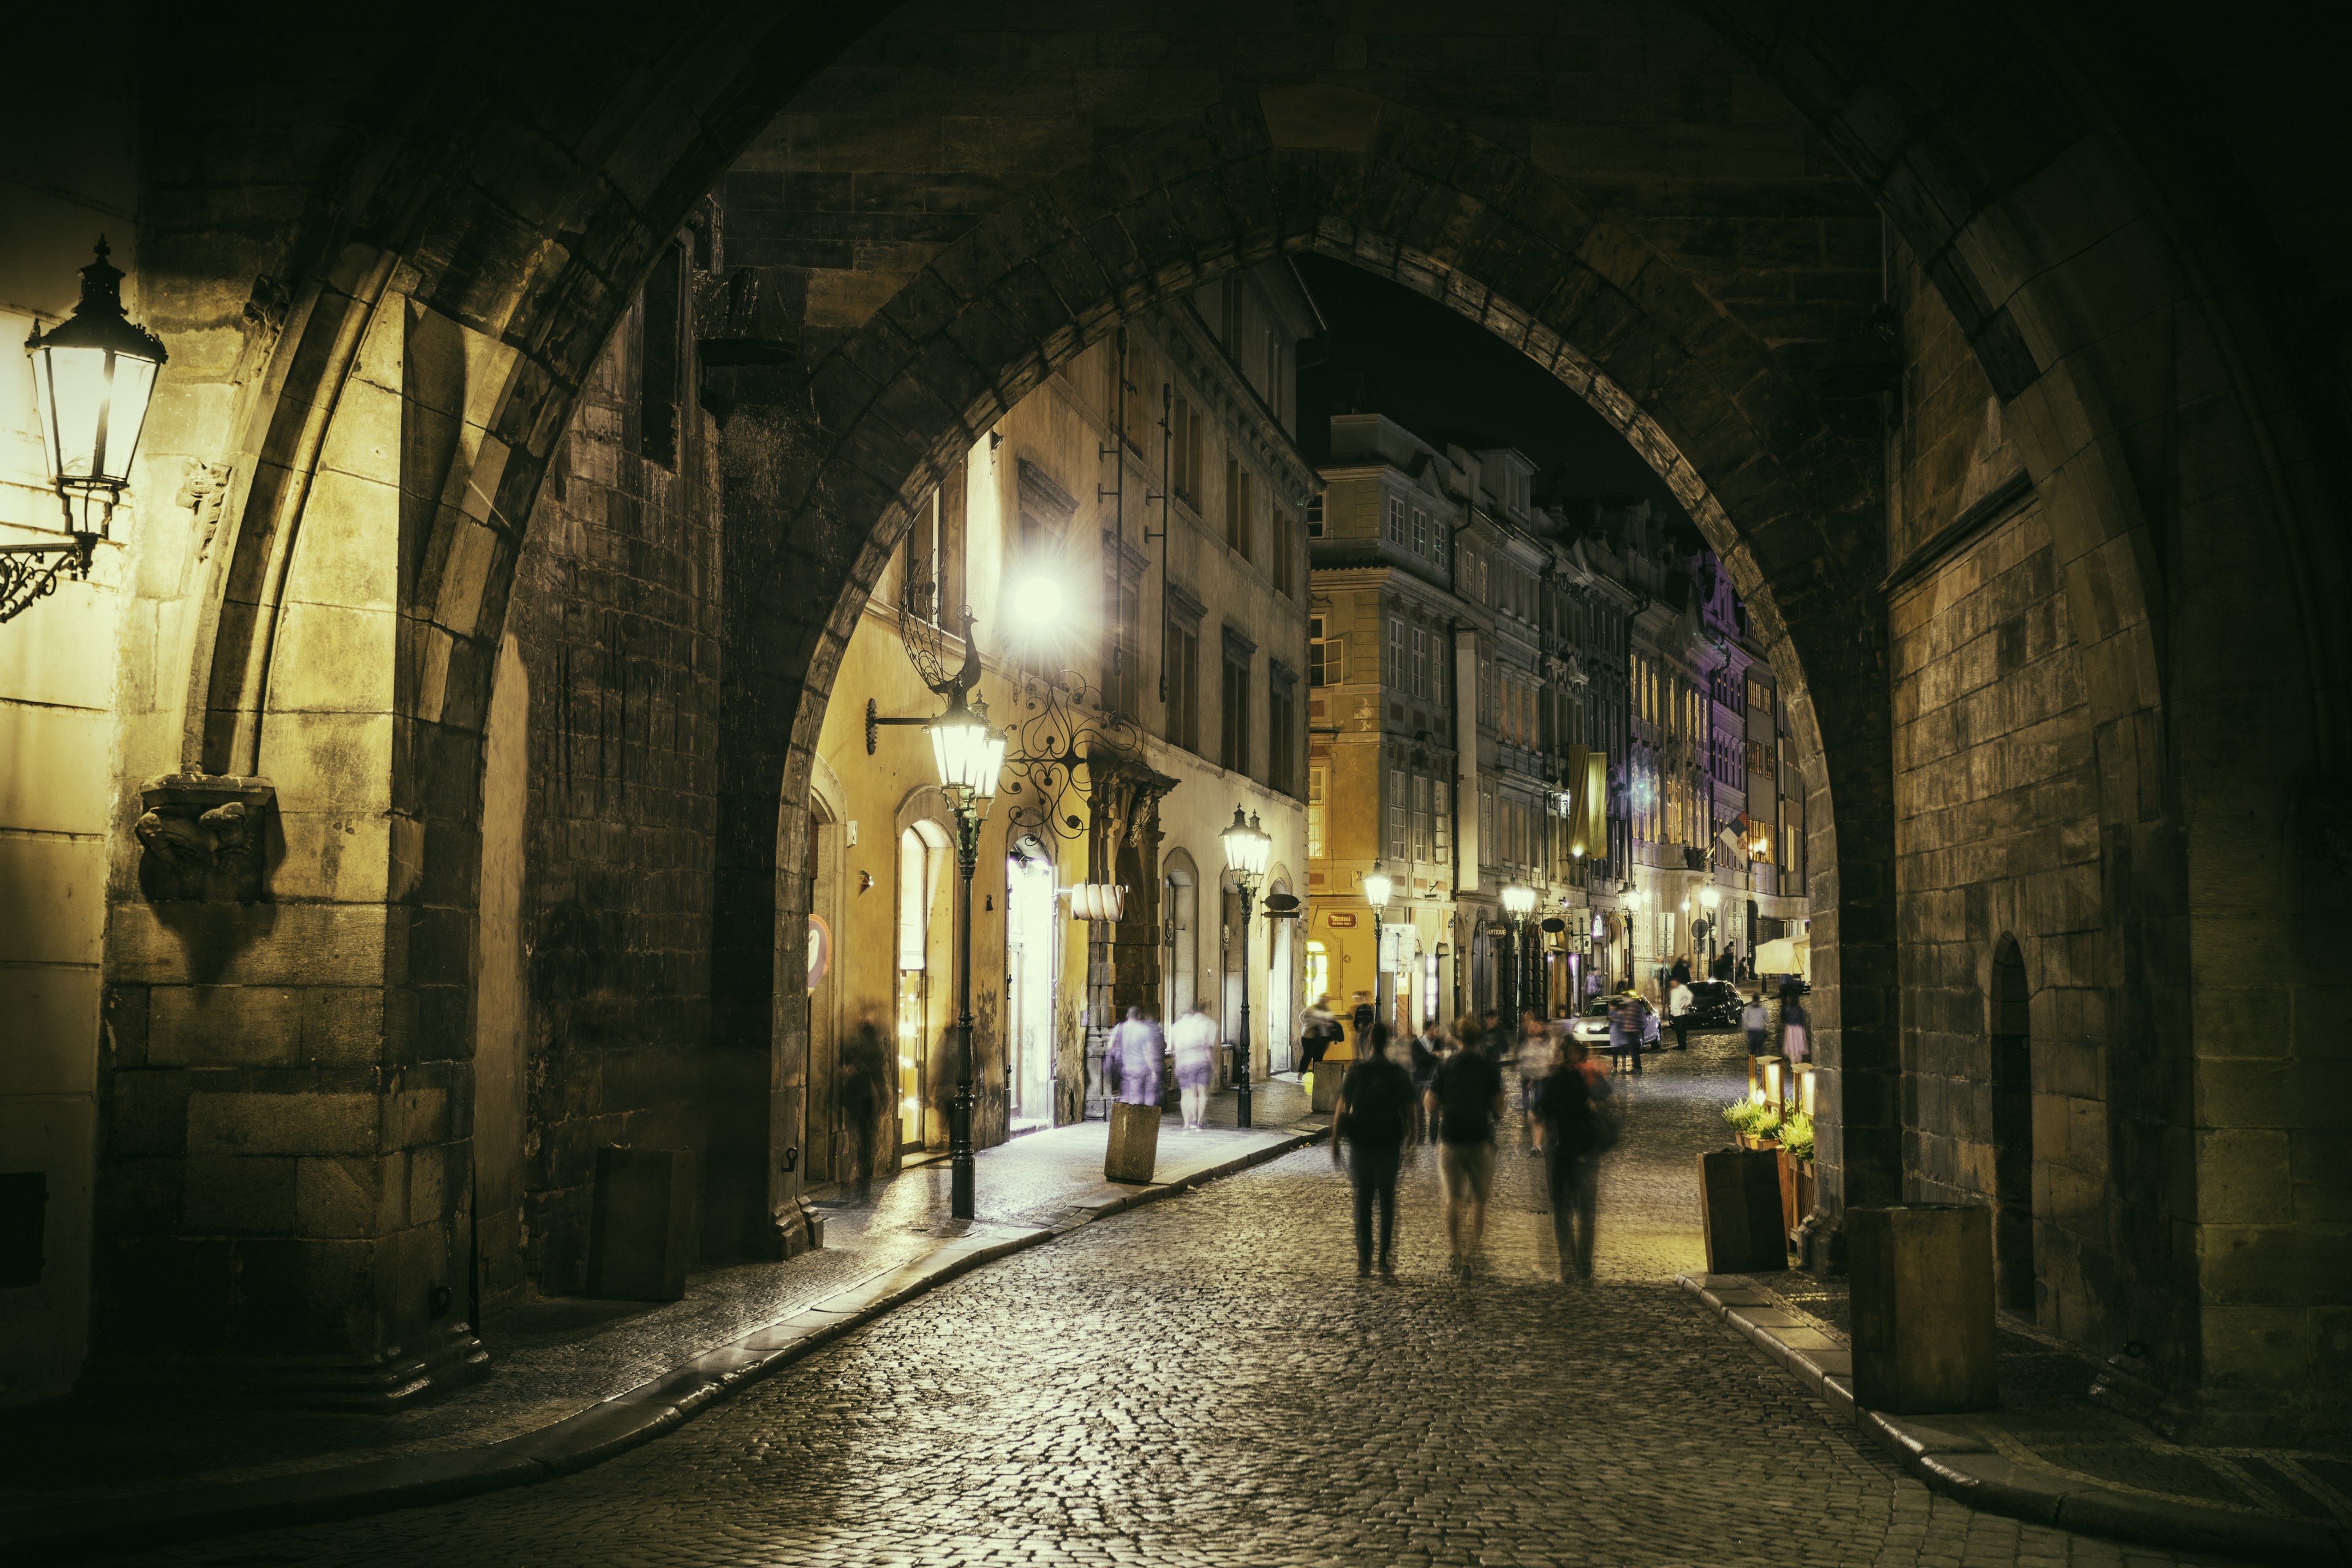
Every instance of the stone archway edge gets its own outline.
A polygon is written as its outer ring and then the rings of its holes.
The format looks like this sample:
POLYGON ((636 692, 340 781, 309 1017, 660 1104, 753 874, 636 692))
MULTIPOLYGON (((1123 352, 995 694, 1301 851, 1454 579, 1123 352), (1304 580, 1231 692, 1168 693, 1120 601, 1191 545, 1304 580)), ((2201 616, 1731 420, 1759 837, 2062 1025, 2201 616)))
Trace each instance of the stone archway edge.
POLYGON ((868 1277, 675 1365, 650 1380, 530 1433, 490 1443, 220 1485, 200 1484, 139 1497, 0 1513, 0 1555, 14 1565, 80 1562, 193 1541, 339 1520, 446 1502, 572 1475, 665 1435, 709 1407, 931 1289, 992 1262, 1055 1240, 1088 1225, 1267 1163, 1318 1142, 1329 1130, 1319 1124, 1276 1138, 1241 1154, 1160 1184, 1098 1192, 1072 1204, 1073 1215, 1051 1226, 991 1226, 988 1236, 952 1240, 917 1261, 868 1277))
POLYGON ((2011 1460, 1981 1438, 1932 1425, 1937 1420, 1864 1409, 1853 1398, 1850 1352, 1815 1322, 1800 1317, 1748 1276, 1685 1274, 1676 1279, 1685 1293, 1791 1373, 1834 1413, 1850 1420, 1932 1490, 1979 1510, 2084 1534, 2178 1551, 2191 1551, 2259 1562, 2300 1564, 2352 1563, 2352 1532, 2305 1521, 2273 1518, 2232 1509, 2186 1504, 2156 1495, 2096 1485, 2064 1471, 2011 1460))

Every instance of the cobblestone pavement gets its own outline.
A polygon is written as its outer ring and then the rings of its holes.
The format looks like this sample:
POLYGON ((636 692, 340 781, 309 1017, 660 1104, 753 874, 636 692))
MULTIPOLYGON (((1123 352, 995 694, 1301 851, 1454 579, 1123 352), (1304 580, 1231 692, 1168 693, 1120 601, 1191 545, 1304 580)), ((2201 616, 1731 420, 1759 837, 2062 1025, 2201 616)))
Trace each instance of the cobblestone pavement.
POLYGON ((1323 1150, 1310 1150, 986 1268, 919 1300, 654 1444, 566 1480, 441 1507, 207 1543, 136 1562, 214 1564, 1123 1563, 2149 1563, 2190 1561, 2024 1525, 1934 1497, 1825 1415, 1785 1374, 1679 1297, 1672 1273, 1697 1266, 1692 1153, 1721 1142, 1716 1114, 1741 1072, 1736 1043, 1722 1036, 1653 1063, 1638 1086, 1631 1131, 1603 1180, 1599 1282, 1581 1289, 1552 1284, 1535 1163, 1505 1138, 1486 1278, 1464 1286, 1446 1280, 1433 1162, 1421 1155, 1404 1184, 1399 1281, 1356 1280, 1344 1184, 1323 1150))

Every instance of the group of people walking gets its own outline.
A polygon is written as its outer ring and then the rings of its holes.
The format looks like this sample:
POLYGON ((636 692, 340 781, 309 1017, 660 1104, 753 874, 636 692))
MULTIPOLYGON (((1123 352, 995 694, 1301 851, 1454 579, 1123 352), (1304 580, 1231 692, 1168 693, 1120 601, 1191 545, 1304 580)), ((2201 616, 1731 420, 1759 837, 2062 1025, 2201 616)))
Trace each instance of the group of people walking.
POLYGON ((1507 1058, 1517 1075, 1523 1120, 1522 1148, 1542 1159, 1562 1283, 1591 1279, 1599 1157, 1614 1143, 1622 1117, 1606 1070, 1573 1036, 1529 1012, 1514 1047, 1490 1014, 1399 1041, 1385 1024, 1367 1019, 1358 1030, 1357 1058, 1342 1081, 1334 1112, 1332 1156, 1351 1176, 1359 1277, 1393 1278, 1396 1188, 1407 1152, 1424 1141, 1433 1143, 1443 1190, 1452 1272, 1464 1279, 1478 1269, 1507 1095, 1503 1065, 1507 1058))

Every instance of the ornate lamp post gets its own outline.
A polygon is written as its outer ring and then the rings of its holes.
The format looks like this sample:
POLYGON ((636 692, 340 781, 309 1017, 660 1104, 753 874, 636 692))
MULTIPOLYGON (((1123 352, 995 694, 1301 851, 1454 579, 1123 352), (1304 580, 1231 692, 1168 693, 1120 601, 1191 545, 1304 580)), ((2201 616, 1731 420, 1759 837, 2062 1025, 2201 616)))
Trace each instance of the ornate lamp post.
POLYGON ((1510 915, 1514 932, 1513 1005, 1507 1025, 1515 1038, 1517 1031, 1517 1015, 1525 1006, 1524 997, 1528 994, 1528 956, 1525 921, 1538 901, 1535 890, 1522 885, 1513 884, 1501 889, 1500 900, 1504 909, 1510 915))
POLYGON ((1697 898, 1705 911, 1706 955, 1710 971, 1718 942, 1719 923, 1717 912, 1720 904, 1720 893, 1711 881, 1701 888, 1697 898))
POLYGON ((1362 877, 1362 891, 1373 915, 1373 932, 1375 939, 1374 1004, 1376 1013, 1384 1020, 1387 1016, 1387 999, 1383 993, 1388 966, 1381 941, 1382 914, 1390 900, 1393 889, 1392 879, 1380 869, 1381 863, 1376 860, 1371 870, 1362 877))
POLYGON ((92 263, 81 269, 81 296, 73 316, 44 332, 37 329, 25 344, 32 363, 42 440, 70 542, 0 545, 0 624, 54 590, 62 571, 86 579, 99 542, 109 537, 112 515, 125 489, 157 374, 168 357, 159 339, 127 320, 119 293, 123 274, 108 261, 109 247, 101 236, 92 263))
POLYGON ((1236 1125, 1243 1130, 1252 1127, 1252 1035, 1250 996, 1249 940, 1253 900, 1265 877, 1270 857, 1271 837, 1262 830, 1255 814, 1245 816, 1243 808, 1237 805, 1234 821, 1221 835, 1229 871, 1240 897, 1242 920, 1241 971, 1242 976, 1241 1037, 1236 1048, 1234 1073, 1237 1096, 1236 1125))
POLYGON ((985 702, 968 700, 965 688, 954 688, 946 711, 927 725, 941 788, 948 797, 955 816, 961 892, 957 923, 959 1080, 950 1111, 951 1216, 966 1220, 976 1215, 976 1167, 972 1140, 973 1019, 971 1002, 971 890, 978 856, 980 826, 996 791, 1006 744, 1005 736, 989 730, 985 702))

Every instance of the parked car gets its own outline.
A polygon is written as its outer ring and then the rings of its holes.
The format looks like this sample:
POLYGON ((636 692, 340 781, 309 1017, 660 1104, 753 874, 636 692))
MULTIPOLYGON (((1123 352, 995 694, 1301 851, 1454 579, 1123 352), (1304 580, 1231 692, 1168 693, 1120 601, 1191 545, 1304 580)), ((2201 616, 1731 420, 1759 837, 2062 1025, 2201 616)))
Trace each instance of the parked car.
POLYGON ((1727 982, 1709 979, 1688 982, 1694 998, 1688 1024, 1694 1028, 1728 1028, 1738 1027, 1744 999, 1738 988, 1727 982))
MULTIPOLYGON (((1586 1011, 1572 1020, 1573 1035, 1592 1053, 1604 1053, 1609 1049, 1610 1037, 1609 1009, 1615 997, 1606 995, 1589 999, 1586 1011)), ((1644 1049, 1658 1049, 1660 1041, 1660 1022, 1658 1013, 1645 999, 1640 1002, 1642 1018, 1642 1042, 1644 1049)))

